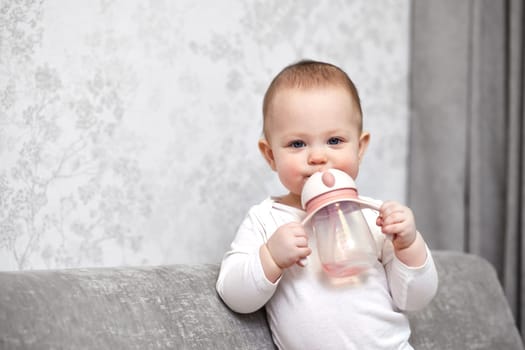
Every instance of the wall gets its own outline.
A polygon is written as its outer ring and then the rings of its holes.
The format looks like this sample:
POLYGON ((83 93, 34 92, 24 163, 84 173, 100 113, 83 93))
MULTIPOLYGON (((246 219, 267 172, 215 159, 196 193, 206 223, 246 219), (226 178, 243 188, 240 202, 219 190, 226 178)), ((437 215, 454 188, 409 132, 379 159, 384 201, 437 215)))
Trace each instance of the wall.
POLYGON ((161 1, 134 0, 50 1, 2 1, 0 12, 0 270, 87 266, 219 262, 248 206, 283 190, 258 153, 257 142, 261 129, 261 98, 270 80, 282 67, 301 58, 324 59, 339 65, 349 73, 360 90, 365 116, 365 128, 372 132, 372 141, 358 181, 361 194, 404 201, 406 176, 409 1, 277 1, 161 1))

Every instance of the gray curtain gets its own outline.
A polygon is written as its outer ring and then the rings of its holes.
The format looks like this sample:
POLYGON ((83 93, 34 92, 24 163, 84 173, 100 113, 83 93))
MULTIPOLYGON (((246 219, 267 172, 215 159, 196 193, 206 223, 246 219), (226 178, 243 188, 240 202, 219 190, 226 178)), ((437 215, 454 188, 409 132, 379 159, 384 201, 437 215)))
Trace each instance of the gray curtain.
POLYGON ((523 337, 525 326, 525 307, 523 277, 525 270, 523 256, 525 241, 522 234, 525 226, 525 163, 524 100, 525 96, 524 31, 524 0, 429 0, 412 2, 411 89, 411 140, 408 183, 408 200, 415 213, 419 228, 423 233, 432 249, 448 249, 464 251, 479 255, 490 261, 495 267, 523 337))

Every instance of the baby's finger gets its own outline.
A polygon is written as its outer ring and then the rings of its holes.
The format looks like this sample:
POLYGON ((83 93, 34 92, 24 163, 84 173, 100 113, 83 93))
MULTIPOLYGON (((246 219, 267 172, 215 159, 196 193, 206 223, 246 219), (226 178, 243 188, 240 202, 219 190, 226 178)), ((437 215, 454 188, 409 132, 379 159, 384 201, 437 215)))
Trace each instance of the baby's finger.
POLYGON ((403 223, 393 223, 395 224, 383 225, 381 231, 385 234, 391 235, 403 233, 406 228, 406 225, 403 223))
POLYGON ((396 211, 391 213, 385 217, 384 217, 383 221, 383 225, 388 225, 398 223, 400 223, 406 220, 406 215, 405 213, 400 211, 396 211))
POLYGON ((299 256, 302 258, 306 258, 308 256, 312 253, 312 249, 308 247, 303 247, 305 248, 300 248, 299 252, 299 256))
POLYGON ((311 248, 305 248, 300 251, 300 256, 301 258, 295 263, 298 265, 302 267, 304 267, 307 265, 308 261, 307 257, 311 254, 312 251, 311 248))
POLYGON ((381 211, 393 208, 399 206, 399 203, 398 203, 394 201, 388 200, 383 202, 380 208, 381 211))
POLYGON ((299 260, 298 260, 296 264, 302 267, 304 267, 308 264, 308 260, 305 256, 305 258, 303 258, 299 260))
POLYGON ((295 238, 296 246, 298 247, 308 247, 308 238, 304 236, 299 236, 295 238))
POLYGON ((297 230, 293 232, 294 237, 297 239, 304 239, 308 240, 309 235, 305 232, 304 228, 303 230, 297 230))

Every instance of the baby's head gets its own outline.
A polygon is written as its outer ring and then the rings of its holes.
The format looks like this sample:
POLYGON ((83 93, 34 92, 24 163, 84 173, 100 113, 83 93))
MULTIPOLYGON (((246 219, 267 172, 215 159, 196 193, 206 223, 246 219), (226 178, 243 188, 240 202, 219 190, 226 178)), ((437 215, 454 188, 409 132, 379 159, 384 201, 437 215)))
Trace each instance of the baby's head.
POLYGON ((332 86, 337 86, 341 87, 348 92, 358 109, 359 116, 358 125, 359 132, 362 132, 362 110, 358 92, 353 82, 343 70, 333 64, 318 61, 308 60, 302 60, 284 68, 281 72, 278 73, 269 86, 265 94, 263 102, 263 131, 265 138, 268 138, 267 121, 271 114, 272 103, 276 95, 282 90, 292 88, 305 89, 332 86))
POLYGON ((272 81, 265 95, 263 105, 264 127, 264 137, 259 140, 259 149, 271 168, 278 173, 281 183, 290 191, 288 195, 282 198, 282 202, 300 208, 300 194, 305 181, 316 172, 332 168, 344 171, 354 179, 357 177, 360 163, 369 141, 369 133, 362 131, 362 113, 357 89, 346 73, 336 66, 327 63, 311 61, 301 61, 283 69, 272 81))

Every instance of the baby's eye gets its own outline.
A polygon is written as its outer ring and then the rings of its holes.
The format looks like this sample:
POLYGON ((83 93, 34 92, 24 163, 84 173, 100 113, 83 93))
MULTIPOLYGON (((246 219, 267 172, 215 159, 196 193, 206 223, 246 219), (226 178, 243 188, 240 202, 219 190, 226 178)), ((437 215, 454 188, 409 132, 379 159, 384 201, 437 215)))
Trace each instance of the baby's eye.
POLYGON ((296 141, 292 141, 289 145, 289 147, 295 148, 299 148, 307 146, 306 145, 303 141, 299 140, 294 140, 296 141))
POLYGON ((333 137, 329 139, 328 142, 329 145, 336 145, 341 143, 342 141, 343 140, 337 137, 333 137))

